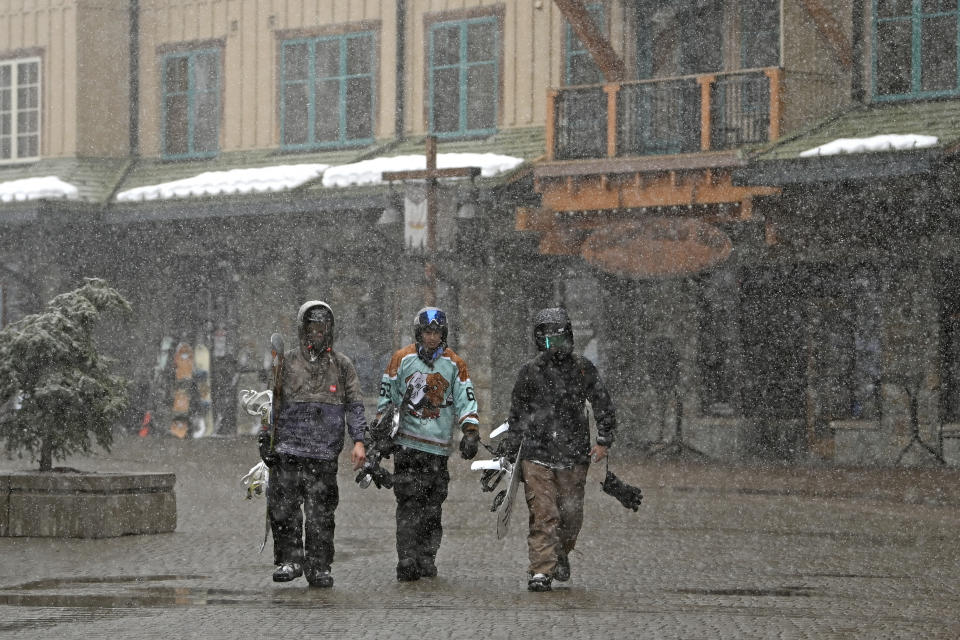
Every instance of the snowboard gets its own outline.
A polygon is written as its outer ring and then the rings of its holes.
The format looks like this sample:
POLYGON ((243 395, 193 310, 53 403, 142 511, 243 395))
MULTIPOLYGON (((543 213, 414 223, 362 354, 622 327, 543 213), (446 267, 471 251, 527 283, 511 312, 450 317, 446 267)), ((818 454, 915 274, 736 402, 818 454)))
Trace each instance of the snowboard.
POLYGON ((174 355, 174 388, 172 412, 172 420, 170 430, 171 434, 181 439, 185 438, 188 434, 190 403, 193 380, 193 369, 194 355, 193 348, 184 341, 177 345, 174 355))
POLYGON ((522 449, 522 443, 519 451, 518 449, 515 463, 511 463, 504 461, 504 464, 509 465, 507 487, 504 491, 502 500, 497 515, 497 539, 502 539, 507 535, 511 515, 516 496, 518 492, 522 473, 521 472, 520 453, 522 449))
POLYGON ((154 427, 154 415, 158 409, 157 404, 159 398, 165 398, 169 383, 165 376, 173 347, 173 337, 166 336, 162 338, 159 353, 150 378, 148 396, 146 400, 147 408, 144 413, 138 433, 139 437, 147 437, 154 427))
POLYGON ((206 437, 212 435, 214 429, 210 370, 211 362, 210 350, 204 343, 198 343, 194 350, 194 358, 193 377, 196 384, 197 396, 199 405, 197 418, 195 422, 196 426, 193 434, 194 438, 206 437))

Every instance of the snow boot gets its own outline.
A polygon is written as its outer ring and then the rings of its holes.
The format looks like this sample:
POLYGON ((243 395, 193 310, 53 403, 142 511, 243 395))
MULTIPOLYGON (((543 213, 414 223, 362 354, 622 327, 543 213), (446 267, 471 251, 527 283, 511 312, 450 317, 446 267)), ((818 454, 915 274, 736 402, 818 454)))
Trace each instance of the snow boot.
POLYGON ((422 557, 417 560, 419 576, 429 578, 436 577, 438 573, 434 559, 430 557, 422 557))
POLYGON ((308 569, 306 572, 306 577, 308 582, 311 587, 324 588, 330 588, 334 585, 334 580, 329 569, 308 569))
POLYGON ((277 567, 272 576, 274 582, 288 582, 293 580, 302 576, 303 572, 301 564, 296 562, 288 562, 277 567))
POLYGON ((397 580, 401 582, 409 582, 418 580, 420 577, 420 572, 416 561, 411 558, 400 560, 397 566, 397 580))
POLYGON ((551 577, 542 573, 536 573, 528 579, 528 591, 541 592, 551 591, 551 577))
POLYGON ((565 582, 569 580, 571 575, 569 560, 568 554, 562 551, 558 553, 557 563, 553 573, 553 578, 560 582, 565 582))

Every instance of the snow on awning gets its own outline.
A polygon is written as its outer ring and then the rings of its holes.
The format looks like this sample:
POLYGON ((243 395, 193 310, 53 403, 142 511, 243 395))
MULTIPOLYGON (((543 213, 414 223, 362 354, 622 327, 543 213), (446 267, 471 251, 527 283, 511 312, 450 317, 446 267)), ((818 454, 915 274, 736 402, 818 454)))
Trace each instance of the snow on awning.
POLYGON ((73 185, 65 182, 54 176, 36 177, 9 181, 0 183, 0 201, 5 202, 23 201, 54 198, 74 200, 78 198, 78 189, 73 185))
POLYGON ((885 151, 910 150, 935 146, 938 142, 938 138, 934 136, 910 134, 888 134, 864 138, 841 138, 825 144, 807 150, 800 153, 800 157, 822 156, 844 154, 885 151))
POLYGON ((324 164, 299 164, 205 172, 189 178, 158 184, 134 188, 120 192, 116 197, 116 201, 141 201, 196 197, 285 191, 296 187, 321 175, 329 166, 324 164))
MULTIPOLYGON (((324 187, 339 187, 382 184, 382 172, 395 171, 422 170, 426 168, 426 156, 414 154, 391 157, 381 157, 350 164, 331 167, 324 174, 322 182, 324 187)), ((523 163, 523 158, 487 153, 445 153, 437 155, 437 168, 480 167, 482 176, 489 177, 508 171, 523 163)))

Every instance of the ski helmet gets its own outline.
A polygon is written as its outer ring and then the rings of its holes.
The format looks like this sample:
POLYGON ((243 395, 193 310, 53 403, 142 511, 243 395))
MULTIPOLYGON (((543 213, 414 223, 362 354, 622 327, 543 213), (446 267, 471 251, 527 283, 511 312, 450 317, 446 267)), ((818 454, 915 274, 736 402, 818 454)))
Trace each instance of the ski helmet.
POLYGON ((414 319, 414 332, 418 355, 426 362, 430 364, 437 359, 446 347, 448 336, 448 324, 447 317, 444 311, 435 307, 424 307, 418 311, 414 319), (426 353, 422 338, 422 331, 428 328, 441 331, 441 341, 437 349, 430 353, 426 353))
POLYGON ((537 314, 534 321, 534 338, 537 349, 542 352, 549 350, 560 353, 572 353, 574 342, 571 322, 565 310, 560 307, 544 308, 537 314))
POLYGON ((334 336, 334 316, 331 308, 327 303, 317 300, 311 300, 301 305, 297 315, 300 344, 306 355, 316 357, 320 352, 329 351, 332 347, 334 336), (307 323, 321 323, 323 327, 322 335, 319 341, 314 343, 307 331, 307 323))

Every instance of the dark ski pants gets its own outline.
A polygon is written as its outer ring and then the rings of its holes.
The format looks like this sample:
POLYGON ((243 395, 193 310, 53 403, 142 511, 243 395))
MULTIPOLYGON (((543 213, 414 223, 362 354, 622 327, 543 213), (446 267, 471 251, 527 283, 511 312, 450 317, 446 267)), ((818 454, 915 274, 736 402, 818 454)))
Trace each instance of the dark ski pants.
POLYGON ((327 461, 283 455, 278 463, 271 468, 267 492, 268 510, 274 543, 274 562, 278 565, 290 562, 302 563, 306 571, 318 571, 329 570, 334 556, 335 511, 339 501, 337 478, 337 460, 327 461))
POLYGON ((402 447, 394 455, 394 491, 397 503, 396 516, 396 541, 398 560, 412 559, 418 562, 434 561, 442 539, 442 505, 448 494, 449 477, 447 457, 402 447))
POLYGON ((525 460, 521 462, 525 496, 529 512, 528 557, 530 574, 542 573, 551 576, 555 569, 559 552, 568 553, 574 549, 583 521, 583 502, 588 465, 577 465, 569 469, 555 469, 525 460))

